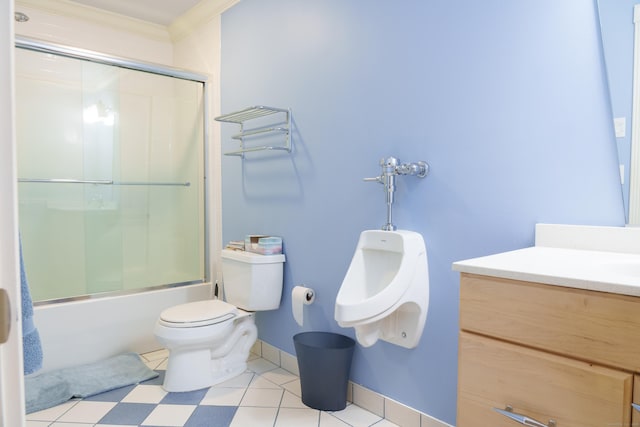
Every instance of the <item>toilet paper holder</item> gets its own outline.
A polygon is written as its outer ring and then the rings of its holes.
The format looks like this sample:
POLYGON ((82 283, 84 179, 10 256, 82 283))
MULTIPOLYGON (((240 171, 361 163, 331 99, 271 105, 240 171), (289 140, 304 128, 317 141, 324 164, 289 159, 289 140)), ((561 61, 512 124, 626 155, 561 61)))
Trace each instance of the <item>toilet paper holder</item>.
POLYGON ((292 310, 294 319, 299 326, 303 326, 303 307, 307 305, 311 305, 315 299, 315 292, 313 289, 309 288, 304 285, 300 285, 294 287, 292 291, 292 310))

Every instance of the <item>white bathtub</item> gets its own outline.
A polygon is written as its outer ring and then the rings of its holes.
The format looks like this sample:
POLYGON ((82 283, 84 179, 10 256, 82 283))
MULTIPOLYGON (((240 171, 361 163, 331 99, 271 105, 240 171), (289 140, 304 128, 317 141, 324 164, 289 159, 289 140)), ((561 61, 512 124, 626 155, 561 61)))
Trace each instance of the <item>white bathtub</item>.
POLYGON ((211 292, 211 284, 199 284, 112 297, 97 298, 39 306, 35 307, 34 321, 41 337, 44 355, 42 372, 69 366, 90 363, 129 351, 146 352, 161 348, 154 338, 153 328, 158 316, 163 309, 173 305, 210 298, 211 292))

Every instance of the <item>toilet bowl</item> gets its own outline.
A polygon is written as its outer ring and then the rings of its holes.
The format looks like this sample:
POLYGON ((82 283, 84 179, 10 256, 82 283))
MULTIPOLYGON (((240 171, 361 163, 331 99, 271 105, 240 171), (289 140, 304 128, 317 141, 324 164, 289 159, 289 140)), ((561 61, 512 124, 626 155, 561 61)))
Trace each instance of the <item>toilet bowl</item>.
POLYGON ((429 285, 427 255, 423 238, 419 233, 403 230, 392 231, 376 230, 367 230, 362 232, 353 258, 336 298, 334 317, 341 327, 354 327, 358 342, 368 348, 380 339, 408 348, 417 346, 425 324, 429 299, 429 285))
POLYGON ((246 362, 251 348, 257 338, 257 330, 251 314, 220 300, 211 300, 184 304, 172 307, 162 312, 154 330, 157 339, 170 353, 163 386, 167 391, 180 392, 201 389, 224 381, 238 375, 246 370, 246 362))
POLYGON ((257 338, 257 330, 252 311, 277 309, 281 301, 284 255, 262 255, 223 250, 222 257, 222 267, 226 302, 218 299, 187 303, 168 308, 161 313, 156 323, 154 331, 157 341, 169 350, 168 364, 163 385, 164 390, 171 392, 185 392, 209 387, 234 377, 245 371, 250 350, 257 338), (254 294, 263 298, 253 298, 254 294))

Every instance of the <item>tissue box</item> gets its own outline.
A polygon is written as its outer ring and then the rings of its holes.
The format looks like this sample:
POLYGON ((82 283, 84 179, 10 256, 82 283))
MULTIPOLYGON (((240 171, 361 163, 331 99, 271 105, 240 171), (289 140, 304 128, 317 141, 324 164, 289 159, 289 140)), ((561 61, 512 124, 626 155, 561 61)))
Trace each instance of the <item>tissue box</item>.
POLYGON ((261 235, 247 235, 245 238, 245 250, 251 252, 267 255, 280 254, 282 253, 282 240, 280 237, 261 235))
POLYGON ((253 252, 258 246, 258 240, 261 238, 265 238, 270 236, 264 235, 248 235, 246 236, 245 237, 245 242, 244 246, 246 251, 250 251, 253 252))

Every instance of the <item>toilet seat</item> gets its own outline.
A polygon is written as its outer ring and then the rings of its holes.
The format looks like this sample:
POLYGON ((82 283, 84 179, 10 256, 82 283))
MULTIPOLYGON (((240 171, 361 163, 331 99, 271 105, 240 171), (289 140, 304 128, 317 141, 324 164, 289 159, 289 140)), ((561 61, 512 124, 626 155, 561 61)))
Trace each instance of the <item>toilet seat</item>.
POLYGON ((238 314, 238 310, 235 306, 220 300, 207 300, 182 304, 169 308, 163 311, 160 316, 159 323, 164 326, 175 328, 187 328, 207 326, 223 322, 235 318, 238 314))

